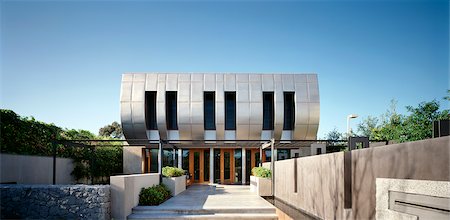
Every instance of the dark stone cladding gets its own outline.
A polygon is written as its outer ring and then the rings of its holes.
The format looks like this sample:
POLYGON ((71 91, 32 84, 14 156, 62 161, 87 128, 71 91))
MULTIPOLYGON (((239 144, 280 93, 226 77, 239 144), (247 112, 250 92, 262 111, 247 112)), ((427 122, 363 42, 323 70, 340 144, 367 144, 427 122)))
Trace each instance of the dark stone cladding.
POLYGON ((10 185, 0 185, 1 205, 1 219, 67 219, 110 219, 110 185, 32 185, 12 184, 10 185))

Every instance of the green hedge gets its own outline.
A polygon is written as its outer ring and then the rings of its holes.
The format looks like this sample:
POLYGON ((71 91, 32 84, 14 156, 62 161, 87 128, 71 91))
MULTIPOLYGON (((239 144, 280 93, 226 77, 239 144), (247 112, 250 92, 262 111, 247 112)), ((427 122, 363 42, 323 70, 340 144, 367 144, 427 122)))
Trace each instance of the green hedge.
POLYGON ((271 170, 263 167, 254 167, 252 170, 252 175, 258 177, 267 178, 271 178, 271 170))
POLYGON ((184 175, 185 171, 182 169, 175 167, 171 167, 167 166, 162 168, 162 172, 163 176, 168 177, 178 177, 184 175))
POLYGON ((157 185, 150 187, 146 188, 142 188, 140 193, 139 196, 139 205, 151 206, 155 206, 160 204, 167 200, 170 196, 170 190, 163 184, 159 184, 161 185, 157 185))
MULTIPOLYGON (((12 110, 0 109, 0 152, 5 153, 27 155, 53 156, 53 148, 52 141, 57 140, 94 139, 112 139, 110 138, 97 136, 86 130, 63 129, 55 125, 42 122, 36 120, 32 117, 21 117, 12 110)), ((72 174, 76 180, 86 179, 90 179, 92 174, 94 176, 96 183, 109 183, 109 176, 117 174, 123 173, 122 158, 122 147, 116 141, 115 146, 101 147, 95 147, 94 151, 86 147, 71 147, 60 144, 56 145, 57 157, 73 158, 75 162, 75 166, 72 174), (91 168, 91 158, 95 165, 91 168)))

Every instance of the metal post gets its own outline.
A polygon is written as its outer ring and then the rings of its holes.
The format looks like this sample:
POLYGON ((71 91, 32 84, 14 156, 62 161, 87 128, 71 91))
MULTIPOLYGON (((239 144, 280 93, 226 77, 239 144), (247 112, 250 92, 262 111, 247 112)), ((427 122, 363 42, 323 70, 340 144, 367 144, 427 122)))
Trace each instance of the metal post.
POLYGON ((262 162, 263 164, 262 160, 263 156, 262 158, 263 149, 262 151, 262 146, 260 146, 260 161, 259 159, 260 164, 259 162, 259 167, 262 167, 262 162))
POLYGON ((210 181, 209 179, 210 183, 210 184, 214 184, 214 148, 211 147, 210 150, 210 181))
POLYGON ((175 167, 176 165, 175 163, 176 159, 176 150, 177 149, 173 148, 173 153, 172 158, 173 156, 172 160, 173 158, 173 162, 172 166, 175 167))
POLYGON ((244 148, 242 148, 241 158, 242 160, 242 185, 245 185, 246 183, 246 149, 244 148))
POLYGON ((57 149, 55 141, 52 141, 53 155, 53 185, 57 184, 56 183, 56 159, 57 149))
POLYGON ((178 168, 182 169, 182 149, 179 148, 178 151, 178 168))
POLYGON ((271 173, 272 171, 271 175, 272 185, 271 183, 272 188, 271 192, 272 196, 274 196, 274 192, 275 186, 274 188, 275 182, 274 180, 275 172, 274 168, 275 162, 276 161, 274 155, 275 155, 274 150, 274 140, 272 137, 271 142, 271 173))
POLYGON ((160 139, 159 143, 158 156, 158 171, 160 178, 160 183, 162 183, 162 161, 163 151, 162 142, 160 139))

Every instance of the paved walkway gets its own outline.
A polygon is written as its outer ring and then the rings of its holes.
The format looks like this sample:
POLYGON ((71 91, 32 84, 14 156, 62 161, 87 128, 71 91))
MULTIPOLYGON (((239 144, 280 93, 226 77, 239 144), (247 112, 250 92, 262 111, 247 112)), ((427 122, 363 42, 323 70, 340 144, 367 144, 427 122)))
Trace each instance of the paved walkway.
POLYGON ((172 217, 178 219, 186 218, 191 219, 277 219, 275 206, 258 196, 254 192, 250 192, 249 186, 235 185, 219 185, 215 186, 205 185, 192 185, 187 190, 158 206, 138 206, 133 209, 133 214, 128 217, 130 219, 169 219, 172 217))

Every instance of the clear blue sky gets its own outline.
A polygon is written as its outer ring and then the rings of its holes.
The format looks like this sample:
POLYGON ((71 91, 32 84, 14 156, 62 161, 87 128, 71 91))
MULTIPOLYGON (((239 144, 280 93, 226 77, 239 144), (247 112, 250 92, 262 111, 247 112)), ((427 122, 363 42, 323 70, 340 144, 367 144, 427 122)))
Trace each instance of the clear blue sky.
POLYGON ((363 118, 368 115, 377 116, 385 112, 393 98, 398 100, 398 111, 404 113, 404 106, 434 99, 442 100, 449 86, 449 2, 443 1, 263 1, 194 2, 120 1, 1 1, 1 108, 11 109, 24 116, 33 116, 37 119, 64 127, 89 130, 96 133, 100 127, 114 121, 120 121, 119 99, 121 74, 128 71, 152 72, 317 72, 319 77, 321 108, 319 138, 335 127, 344 132, 346 125, 346 116, 351 113, 357 113, 363 118))

